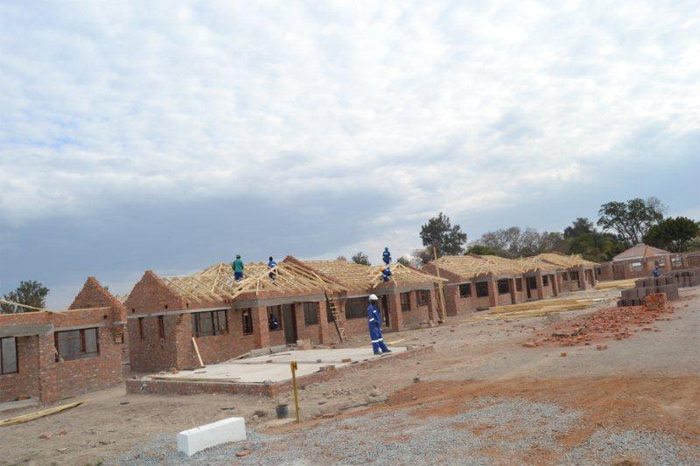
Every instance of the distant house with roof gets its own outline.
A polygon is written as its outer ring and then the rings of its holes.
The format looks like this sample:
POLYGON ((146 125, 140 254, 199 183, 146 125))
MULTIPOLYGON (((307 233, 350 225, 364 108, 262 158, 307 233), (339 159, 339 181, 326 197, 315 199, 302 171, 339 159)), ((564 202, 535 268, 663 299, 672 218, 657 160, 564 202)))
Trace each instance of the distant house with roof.
POLYGON ((601 264, 595 271, 599 280, 613 280, 627 279, 651 276, 652 272, 657 264, 662 270, 667 271, 671 270, 673 266, 671 258, 672 254, 668 251, 641 243, 631 247, 612 258, 612 261, 601 264))

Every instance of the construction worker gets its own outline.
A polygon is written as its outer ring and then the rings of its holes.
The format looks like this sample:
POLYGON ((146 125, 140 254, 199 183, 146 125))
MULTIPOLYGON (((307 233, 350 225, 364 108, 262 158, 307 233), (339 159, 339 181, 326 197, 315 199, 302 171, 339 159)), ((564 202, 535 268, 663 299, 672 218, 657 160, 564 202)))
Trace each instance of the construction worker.
POLYGON ((652 274, 654 278, 658 278, 661 276, 662 272, 660 268, 660 266, 658 262, 655 263, 655 268, 653 269, 652 274))
POLYGON ((386 265, 388 266, 383 270, 382 274, 382 278, 384 282, 388 282, 391 278, 392 274, 390 266, 386 265))
POLYGON ((237 254, 235 260, 231 263, 234 274, 234 277, 237 282, 242 280, 244 275, 244 264, 239 254, 237 254))
POLYGON ((381 315, 377 307, 378 297, 372 293, 369 297, 369 303, 367 311, 368 313, 368 326, 374 354, 377 355, 382 353, 387 353, 391 352, 384 343, 381 328, 382 322, 381 315))
POLYGON ((383 252, 383 262, 387 265, 389 265, 391 262, 391 254, 388 247, 385 247, 384 251, 383 252))
POLYGON ((269 272, 269 276, 272 281, 275 281, 276 277, 276 272, 271 270, 277 266, 277 264, 271 255, 269 258, 268 264, 268 268, 272 271, 269 272))
POLYGON ((269 315, 269 329, 272 330, 276 330, 280 328, 280 324, 278 320, 275 315, 271 312, 269 315))

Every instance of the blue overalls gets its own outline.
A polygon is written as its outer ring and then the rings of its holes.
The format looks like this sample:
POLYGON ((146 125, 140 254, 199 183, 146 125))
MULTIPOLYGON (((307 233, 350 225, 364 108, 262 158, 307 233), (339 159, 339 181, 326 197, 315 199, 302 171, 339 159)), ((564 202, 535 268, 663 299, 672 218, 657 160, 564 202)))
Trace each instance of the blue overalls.
POLYGON ((371 301, 367 309, 368 313, 368 326, 374 354, 380 354, 380 350, 385 353, 391 352, 384 343, 381 328, 382 323, 381 314, 374 303, 371 301))
POLYGON ((383 260, 386 265, 389 265, 391 262, 391 255, 389 250, 388 247, 386 247, 383 253, 383 260))

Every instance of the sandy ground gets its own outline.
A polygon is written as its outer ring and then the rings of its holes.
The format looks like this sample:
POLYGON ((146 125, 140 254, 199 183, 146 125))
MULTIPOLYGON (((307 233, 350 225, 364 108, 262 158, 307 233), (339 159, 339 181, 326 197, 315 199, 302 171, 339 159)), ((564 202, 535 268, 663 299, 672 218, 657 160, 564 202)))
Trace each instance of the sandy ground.
MULTIPOLYGON (((275 399, 225 395, 180 396, 126 395, 121 387, 88 395, 86 405, 47 418, 0 429, 0 464, 93 464, 103 461, 109 464, 188 464, 232 464, 406 463, 447 464, 616 464, 700 464, 700 288, 681 290, 682 300, 672 303, 675 311, 653 325, 655 331, 637 331, 628 339, 606 341, 607 349, 599 352, 594 346, 525 348, 523 343, 557 322, 594 312, 595 308, 552 316, 506 321, 474 321, 460 315, 435 328, 386 334, 385 339, 401 345, 434 345, 433 352, 307 387, 301 392, 303 423, 279 426, 272 419, 277 402, 290 402, 290 396, 275 399), (245 416, 252 439, 246 443, 227 446, 197 455, 190 460, 174 451, 175 432, 231 416, 245 416), (247 449, 251 453, 238 459, 234 454, 247 449)), ((619 290, 587 294, 617 296, 619 290)), ((358 337, 355 344, 368 344, 358 337)))

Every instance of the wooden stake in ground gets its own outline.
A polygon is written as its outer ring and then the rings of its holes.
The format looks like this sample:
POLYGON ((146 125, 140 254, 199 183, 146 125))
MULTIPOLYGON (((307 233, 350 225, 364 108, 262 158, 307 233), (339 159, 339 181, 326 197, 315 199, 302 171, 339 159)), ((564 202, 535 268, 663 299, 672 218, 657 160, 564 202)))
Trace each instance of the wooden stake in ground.
POLYGON ((13 425, 28 422, 32 420, 51 415, 76 407, 84 403, 83 401, 80 401, 51 408, 7 419, 0 421, 0 427, 13 425))
MULTIPOLYGON (((436 297, 438 310, 438 322, 441 323, 446 320, 446 311, 444 301, 444 295, 442 286, 442 282, 440 279, 438 282, 438 292, 436 297)), ((436 263, 436 274, 438 278, 442 278, 440 276, 439 268, 436 263)), ((435 246, 433 246, 434 259, 437 261, 437 255, 435 246)))
POLYGON ((290 366, 292 374, 292 383, 294 399, 295 404, 296 416, 296 422, 299 423, 300 421, 300 412, 298 392, 296 377, 296 371, 298 367, 296 361, 291 361, 290 366))
POLYGON ((192 340, 193 344, 199 363, 201 367, 205 367, 200 352, 198 348, 198 346, 194 337, 192 337, 192 340))

